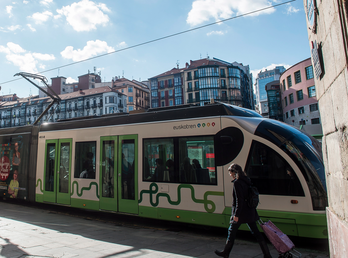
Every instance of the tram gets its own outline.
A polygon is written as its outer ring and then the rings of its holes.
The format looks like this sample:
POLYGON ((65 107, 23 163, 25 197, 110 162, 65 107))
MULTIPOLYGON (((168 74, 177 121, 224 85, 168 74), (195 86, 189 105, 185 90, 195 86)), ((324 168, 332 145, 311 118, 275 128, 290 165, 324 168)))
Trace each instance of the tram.
POLYGON ((223 103, 215 103, 204 106, 192 106, 186 105, 167 108, 150 109, 141 113, 125 113, 59 121, 55 123, 45 123, 39 126, 28 126, 0 129, 0 140, 2 148, 0 158, 0 193, 4 198, 21 199, 33 202, 48 203, 93 210, 114 212, 163 220, 227 228, 230 221, 232 198, 232 184, 226 168, 232 163, 239 163, 260 191, 259 215, 263 221, 271 220, 285 233, 291 236, 314 238, 328 238, 325 210, 327 203, 327 195, 324 169, 319 142, 295 128, 282 122, 263 118, 254 111, 223 103))

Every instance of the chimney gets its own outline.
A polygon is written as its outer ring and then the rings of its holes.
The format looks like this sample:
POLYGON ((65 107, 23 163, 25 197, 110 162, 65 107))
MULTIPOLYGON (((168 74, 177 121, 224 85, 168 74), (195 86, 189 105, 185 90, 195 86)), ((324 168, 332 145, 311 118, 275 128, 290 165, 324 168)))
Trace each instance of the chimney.
POLYGON ((80 90, 79 88, 79 93, 82 94, 83 93, 81 88, 80 90))

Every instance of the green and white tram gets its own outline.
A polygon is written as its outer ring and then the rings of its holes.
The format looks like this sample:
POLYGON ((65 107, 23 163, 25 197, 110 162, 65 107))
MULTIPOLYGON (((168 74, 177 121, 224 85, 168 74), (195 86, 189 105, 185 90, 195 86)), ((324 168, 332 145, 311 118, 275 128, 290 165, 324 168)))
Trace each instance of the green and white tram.
POLYGON ((0 177, 0 193, 9 197, 8 190, 13 172, 17 168, 19 185, 17 198, 46 203, 52 203, 86 209, 117 212, 144 217, 226 228, 229 224, 232 200, 232 186, 227 171, 228 166, 233 162, 241 165, 259 190, 260 194, 259 214, 264 221, 270 219, 287 235, 314 238, 328 238, 325 211, 327 200, 325 175, 321 154, 320 145, 315 139, 288 125, 274 120, 266 119, 250 110, 226 104, 216 103, 204 106, 186 106, 163 109, 153 109, 142 113, 109 115, 100 117, 93 117, 77 120, 68 120, 42 125, 38 127, 28 126, 15 129, 5 129, 0 131, 0 135, 5 161, 9 160, 8 177, 0 177), (20 145, 21 162, 19 166, 10 165, 15 142, 20 145))

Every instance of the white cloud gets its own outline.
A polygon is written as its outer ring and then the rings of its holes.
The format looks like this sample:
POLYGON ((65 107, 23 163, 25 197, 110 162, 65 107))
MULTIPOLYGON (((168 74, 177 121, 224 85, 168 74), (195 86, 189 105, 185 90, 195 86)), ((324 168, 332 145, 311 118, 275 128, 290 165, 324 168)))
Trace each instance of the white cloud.
POLYGON ((12 52, 16 54, 22 53, 26 52, 22 47, 17 44, 16 44, 12 42, 8 42, 7 45, 7 46, 11 53, 12 52))
POLYGON ((35 32, 36 30, 37 29, 33 28, 31 24, 27 24, 27 25, 31 31, 35 32))
MULTIPOLYGON (((192 4, 192 8, 189 13, 186 21, 189 25, 194 26, 204 23, 213 18, 217 21, 225 19, 230 18, 234 15, 238 15, 243 14, 263 8, 270 6, 270 2, 267 0, 241 0, 237 1, 233 0, 195 0, 192 4)), ((255 13, 249 15, 256 16, 262 14, 269 14, 275 12, 274 8, 271 8, 264 11, 255 13)))
POLYGON ((47 6, 54 1, 52 0, 43 0, 39 2, 41 3, 40 4, 47 6))
POLYGON ((13 6, 6 6, 6 12, 8 13, 10 18, 13 16, 12 12, 13 6))
POLYGON ((79 82, 71 77, 69 77, 66 79, 66 83, 74 83, 79 82))
POLYGON ((111 47, 107 45, 107 42, 98 40, 94 41, 88 41, 86 45, 81 51, 81 49, 73 50, 75 49, 71 46, 67 46, 61 53, 62 57, 66 59, 71 59, 76 62, 77 61, 79 61, 87 59, 100 54, 107 53, 115 51, 114 48, 111 47))
POLYGON ((276 66, 284 66, 286 70, 287 69, 291 66, 290 65, 284 64, 272 64, 266 67, 264 67, 260 69, 250 70, 250 73, 254 74, 253 75, 254 83, 255 81, 256 76, 257 78, 258 73, 262 71, 269 70, 275 69, 276 66))
POLYGON ((52 13, 48 11, 43 11, 45 12, 39 13, 40 12, 35 13, 31 16, 28 17, 34 20, 36 24, 41 24, 45 22, 51 17, 54 15, 52 13))
POLYGON ((207 32, 207 36, 216 35, 223 35, 226 33, 223 31, 212 31, 208 33, 207 32))
POLYGON ((29 2, 30 1, 23 0, 24 5, 25 4, 28 4, 29 2))
POLYGON ((49 55, 51 54, 49 54, 33 53, 33 56, 37 59, 45 61, 54 60, 55 60, 55 58, 53 54, 49 55))
POLYGON ((122 42, 121 42, 115 47, 119 48, 123 48, 127 47, 127 45, 124 41, 122 42))
POLYGON ((290 5, 287 10, 287 14, 289 14, 296 13, 300 11, 300 9, 296 9, 296 8, 290 5))
POLYGON ((82 0, 82 1, 69 5, 57 10, 58 14, 65 16, 68 23, 72 26, 74 30, 79 31, 88 31, 96 29, 96 25, 101 25, 105 26, 109 21, 109 17, 104 13, 110 11, 105 4, 97 4, 91 1, 87 0, 82 0))
POLYGON ((6 46, 4 46, 0 45, 0 53, 4 53, 6 54, 6 58, 9 62, 18 67, 22 71, 28 72, 31 73, 38 73, 37 66, 41 67, 44 65, 41 63, 39 63, 39 60, 46 61, 53 60, 55 59, 53 55, 37 53, 32 53, 25 50, 20 46, 19 45, 12 42, 8 42, 6 46))
POLYGON ((21 28, 21 26, 19 25, 11 25, 13 26, 9 26, 7 29, 10 31, 14 31, 21 28))

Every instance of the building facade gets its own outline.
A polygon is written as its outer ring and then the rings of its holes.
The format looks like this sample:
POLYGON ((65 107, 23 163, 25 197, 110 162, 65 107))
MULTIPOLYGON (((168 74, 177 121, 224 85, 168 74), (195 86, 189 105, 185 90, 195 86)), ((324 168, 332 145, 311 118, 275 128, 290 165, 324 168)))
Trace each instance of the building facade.
POLYGON ((294 65, 285 71, 280 77, 281 87, 281 95, 284 118, 284 122, 294 126, 299 127, 311 135, 322 135, 322 130, 318 102, 316 96, 316 90, 311 59, 309 58, 294 65))
POLYGON ((224 102, 253 109, 252 77, 250 73, 249 66, 244 66, 238 63, 230 63, 214 58, 206 58, 204 59, 196 60, 186 64, 184 68, 175 68, 149 79, 150 83, 151 97, 151 107, 162 107, 179 105, 184 104, 192 104, 203 105, 210 102, 211 100, 224 102))
POLYGON ((325 167, 328 193, 328 203, 327 214, 330 250, 330 257, 346 257, 348 248, 348 131, 348 27, 348 8, 347 1, 339 0, 314 1, 304 0, 304 5, 306 12, 307 28, 313 66, 316 91, 316 96, 319 103, 323 129, 323 155, 325 167))
POLYGON ((262 116, 267 117, 269 116, 269 110, 267 97, 267 93, 265 88, 266 84, 275 81, 279 80, 281 74, 285 71, 285 67, 281 66, 276 66, 274 69, 270 70, 260 71, 257 76, 255 80, 255 86, 254 84, 255 89, 256 101, 256 109, 262 116))
MULTIPOLYGON (((53 105, 47 113, 41 119, 40 124, 46 121, 50 122, 54 122, 60 119, 66 119, 90 116, 99 116, 105 114, 127 112, 127 96, 107 86, 93 89, 81 90, 76 92, 58 95, 61 99, 60 103, 53 105)), ((31 124, 37 120, 37 119, 53 100, 50 97, 38 98, 21 99, 14 101, 8 101, 3 103, 0 107, 0 127, 2 128, 20 126, 31 124)))
POLYGON ((131 111, 144 109, 148 109, 150 106, 150 91, 147 85, 141 82, 134 80, 131 81, 125 78, 114 78, 112 81, 112 87, 118 91, 126 95, 127 97, 127 108, 128 112, 131 111))
POLYGON ((280 84, 279 80, 278 80, 267 83, 265 87, 267 94, 269 113, 269 118, 281 121, 283 121, 283 113, 282 109, 281 100, 280 84))

